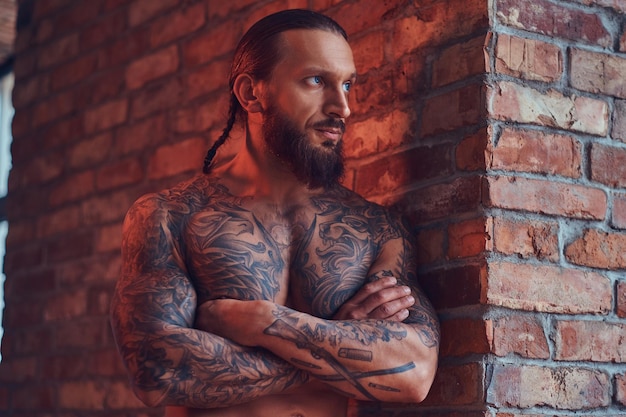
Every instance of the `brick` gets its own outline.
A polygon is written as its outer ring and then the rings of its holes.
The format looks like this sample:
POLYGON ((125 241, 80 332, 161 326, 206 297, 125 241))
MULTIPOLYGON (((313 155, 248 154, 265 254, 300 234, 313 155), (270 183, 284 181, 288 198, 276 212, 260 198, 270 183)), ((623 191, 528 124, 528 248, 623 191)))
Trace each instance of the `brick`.
POLYGON ((529 123, 544 126, 587 133, 602 136, 606 136, 608 129, 608 104, 604 101, 586 97, 574 96, 567 96, 555 90, 551 89, 543 93, 537 90, 510 82, 500 82, 494 87, 489 87, 487 95, 489 112, 491 116, 501 120, 523 123, 529 123))
POLYGON ((77 169, 92 167, 104 161, 108 156, 112 141, 112 136, 109 131, 90 138, 85 138, 67 151, 69 166, 77 169))
POLYGON ((467 220, 457 223, 453 223, 448 226, 448 258, 453 259, 473 257, 483 253, 487 248, 487 242, 490 237, 487 232, 486 220, 483 218, 467 220))
POLYGON ((52 149, 74 143, 79 141, 79 138, 83 139, 84 132, 82 120, 82 116, 74 116, 57 121, 54 123, 47 126, 44 132, 41 132, 40 138, 41 140, 40 149, 52 149))
POLYGON ((228 76, 230 69, 230 64, 229 60, 223 59, 224 60, 214 61, 205 66, 201 67, 185 76, 185 91, 189 101, 198 97, 224 88, 227 84, 228 76))
POLYGON ((612 45, 612 38, 599 15, 594 13, 587 13, 581 9, 553 3, 546 0, 498 0, 498 7, 497 20, 505 25, 558 38, 562 38, 577 41, 581 41, 606 47, 612 45), (555 20, 555 16, 560 17, 555 20))
POLYGON ((44 238, 68 231, 74 230, 81 225, 80 208, 75 205, 74 205, 57 210, 51 210, 39 218, 37 222, 37 236, 40 238, 44 238))
POLYGON ((394 20, 392 47, 393 58, 396 59, 419 48, 440 45, 449 41, 480 32, 489 27, 487 2, 480 0, 471 0, 467 1, 454 0, 446 2, 432 2, 425 6, 420 7, 414 16, 394 20), (441 22, 448 22, 442 26, 441 22))
POLYGON ((15 383, 19 383, 35 381, 38 374, 38 362, 37 358, 30 357, 20 358, 14 358, 8 361, 3 356, 3 361, 0 367, 0 381, 3 381, 15 383))
POLYGON ((73 31, 85 25, 85 22, 93 21, 101 12, 101 6, 102 2, 98 1, 92 2, 81 2, 75 3, 70 7, 64 9, 62 13, 54 17, 55 34, 60 34, 73 31))
MULTIPOLYGON (((243 26, 246 29, 259 20, 264 17, 275 12, 281 11, 285 9, 304 9, 308 8, 308 1, 304 0, 275 0, 266 4, 256 8, 251 12, 245 14, 245 18, 243 26)), ((248 0, 243 0, 238 2, 237 8, 241 8, 243 6, 242 2, 248 4, 248 0)), ((212 10, 212 7, 208 8, 212 10)))
POLYGON ((49 380, 57 379, 56 380, 76 379, 84 376, 85 370, 85 359, 78 355, 57 354, 47 357, 46 359, 42 364, 42 375, 44 379, 49 380))
POLYGON ((63 91, 44 100, 38 101, 35 105, 32 116, 32 126, 37 127, 57 120, 74 112, 76 108, 75 98, 73 92, 69 91, 63 91))
POLYGON ((79 46, 79 34, 74 33, 58 39, 47 45, 41 51, 38 55, 37 66, 40 70, 47 69, 60 63, 65 62, 78 55, 80 49, 79 46))
POLYGON ((121 99, 115 101, 102 104, 95 108, 86 111, 84 117, 84 128, 86 133, 94 133, 98 131, 109 129, 114 126, 124 123, 127 119, 128 115, 128 99, 121 99))
POLYGON ((553 44, 532 39, 528 39, 512 36, 505 34, 499 34, 497 41, 495 52, 495 67, 496 73, 504 74, 523 79, 547 82, 555 82, 561 78, 563 71, 563 59, 560 48, 553 44))
POLYGON ((221 129, 225 128, 228 114, 228 103, 229 97, 225 94, 221 94, 217 97, 210 97, 198 104, 195 104, 178 109, 177 108, 173 122, 173 131, 181 133, 201 133, 214 128, 221 129))
POLYGON ((611 137, 616 140, 626 143, 626 100, 619 100, 615 99, 615 109, 613 113, 613 128, 611 132, 611 137))
POLYGON ((524 259, 535 258, 541 260, 548 260, 552 262, 557 262, 559 258, 559 243, 558 236, 559 228, 558 223, 526 219, 511 219, 499 216, 493 218, 493 248, 495 252, 502 253, 506 255, 514 255, 524 259))
POLYGON ((419 264, 427 264, 436 262, 444 259, 444 241, 446 236, 444 231, 440 228, 420 230, 417 233, 417 260, 419 264))
POLYGON ((511 354, 515 354, 524 358, 537 359, 550 359, 550 350, 545 332, 541 323, 538 318, 531 316, 512 315, 505 317, 497 318, 493 320, 493 335, 492 350, 495 355, 503 357, 511 354))
POLYGON ((483 50, 485 40, 485 36, 480 36, 465 42, 455 44, 443 50, 439 56, 433 63, 432 78, 432 87, 439 87, 479 75, 486 71, 485 62, 485 56, 483 50))
POLYGON ((351 45, 353 52, 354 60, 357 71, 359 74, 368 72, 369 70, 381 67, 385 62, 385 57, 384 53, 386 32, 381 30, 375 30, 377 31, 370 32, 359 38, 351 41, 351 45))
MULTIPOLYGON (((119 253, 112 253, 102 254, 94 258, 76 260, 59 265, 56 269, 59 275, 59 286, 73 286, 89 284, 102 285, 109 283, 114 286, 118 280, 121 269, 121 257, 119 253)), ((90 305, 90 312, 93 307, 90 305)))
POLYGON ((591 180, 613 187, 626 188, 626 148, 621 148, 593 143, 591 149, 590 161, 591 171, 591 180))
MULTIPOLYGON (((139 28, 119 39, 116 39, 97 48, 101 68, 110 68, 136 60, 138 56, 145 54, 149 50, 150 36, 148 29, 139 28)), ((140 2, 133 2, 132 5, 137 4, 140 2)))
POLYGON ((603 190, 578 185, 515 177, 496 176, 486 178, 486 184, 488 196, 487 206, 563 216, 585 219, 592 219, 603 220, 606 214, 607 202, 607 197, 603 190))
POLYGON ((439 177, 444 177, 452 173, 451 149, 449 145, 445 144, 437 146, 416 148, 380 159, 361 167, 357 170, 356 183, 356 190, 359 194, 369 196, 375 194, 384 194, 410 184, 416 181, 439 177))
POLYGON ((94 240, 93 239, 93 233, 89 231, 79 231, 67 234, 47 244, 47 248, 48 258, 51 264, 87 256, 91 254, 94 240))
POLYGON ((108 316, 114 287, 114 285, 105 287, 98 285, 100 286, 89 288, 87 296, 87 314, 85 315, 96 317, 108 316))
POLYGON ((486 287, 486 302, 491 305, 502 306, 508 308, 552 313, 569 314, 589 313, 594 314, 607 314, 612 308, 612 290, 610 281, 600 274, 594 272, 563 268, 559 266, 519 264, 500 261, 488 264, 488 281, 486 287))
POLYGON ((44 314, 44 321, 52 321, 67 320, 85 315, 87 308, 87 304, 86 289, 78 289, 80 290, 68 291, 49 298, 45 301, 44 314))
POLYGON ((573 0, 588 6, 597 6, 611 8, 616 11, 626 13, 626 4, 620 0, 573 0))
POLYGON ((82 172, 64 176, 63 180, 59 185, 55 186, 50 195, 49 201, 52 206, 57 206, 64 203, 78 201, 92 194, 95 190, 95 172, 92 170, 87 170, 82 172))
POLYGON ((401 145, 408 143, 411 139, 411 117, 407 112, 400 110, 394 110, 380 117, 374 118, 369 118, 361 122, 349 123, 346 132, 344 143, 345 154, 347 158, 360 158, 371 155, 375 155, 386 150, 396 148, 401 145))
POLYGON ((148 175, 150 179, 163 178, 191 170, 199 170, 202 164, 207 145, 204 139, 200 138, 192 138, 181 142, 170 145, 165 145, 158 148, 150 158, 148 169, 148 175))
POLYGON ((485 129, 481 129, 476 132, 464 137, 462 141, 457 145, 455 159, 457 168, 464 171, 483 171, 487 168, 486 156, 488 145, 488 133, 485 129))
POLYGON ((491 169, 536 173, 578 178, 582 175, 581 169, 582 159, 582 144, 571 136, 545 133, 538 131, 521 130, 505 128, 491 152, 490 165, 491 169))
POLYGON ((481 197, 480 177, 460 177, 451 180, 448 182, 425 186, 407 193, 401 200, 395 203, 398 208, 415 224, 421 223, 426 221, 449 217, 456 214, 476 211, 480 203, 481 197))
POLYGON ((53 340, 52 329, 48 328, 45 329, 40 327, 36 328, 31 327, 24 331, 17 333, 14 332, 13 349, 24 357, 34 354, 41 354, 41 346, 53 346, 53 340))
POLYGON ((484 92, 481 84, 470 84, 459 89, 444 93, 426 100, 424 107, 422 118, 422 127, 420 136, 425 136, 442 133, 473 125, 477 125, 485 116, 484 92))
POLYGON ((115 376, 126 375, 126 370, 122 362, 120 355, 116 350, 106 349, 102 349, 92 353, 86 358, 87 362, 88 375, 97 376, 108 376, 112 377, 115 376))
POLYGON ((555 360, 623 363, 626 358, 626 346, 622 342, 626 329, 626 325, 622 323, 612 323, 593 321, 563 321, 556 322, 555 355, 555 360))
POLYGON ((621 406, 626 406, 626 374, 619 374, 615 376, 615 384, 616 390, 615 399, 621 406))
POLYGON ((42 156, 36 157, 21 171, 20 180, 20 185, 28 185, 46 183, 60 176, 63 171, 63 164, 61 163, 64 159, 60 152, 53 152, 42 156))
POLYGON ((113 101, 124 95, 125 87, 124 70, 119 68, 109 71, 100 71, 88 78, 83 85, 83 87, 77 91, 76 96, 77 103, 82 107, 87 108, 93 105, 100 105, 107 101, 113 101))
POLYGON ((49 384, 27 384, 29 385, 17 387, 12 390, 12 403, 13 409, 20 410, 27 410, 32 411, 40 409, 54 409, 55 403, 55 388, 49 384))
POLYGON ((105 400, 106 407, 113 410, 122 409, 134 409, 146 407, 137 397, 130 388, 128 381, 121 382, 117 381, 107 385, 107 390, 105 400))
POLYGON ((494 366, 493 375, 487 391, 487 401, 498 407, 506 407, 529 408, 537 406, 574 410, 606 407, 611 404, 610 393, 610 382, 608 376, 601 371, 572 367, 561 367, 551 368, 535 366, 517 366, 506 364, 494 366))
POLYGON ((616 304, 617 310, 616 312, 619 318, 626 318, 626 281, 618 281, 616 288, 616 296, 617 302, 616 304))
POLYGON ((82 219, 86 225, 93 225, 117 221, 121 221, 125 214, 132 204, 139 196, 130 194, 128 190, 123 190, 105 194, 100 194, 88 199, 81 200, 82 219))
POLYGON ((12 98, 12 103, 15 109, 18 110, 44 97, 49 93, 48 88, 49 81, 48 80, 48 74, 40 74, 23 81, 14 86, 12 98))
POLYGON ((482 399, 480 382, 484 377, 484 372, 480 364, 476 363, 453 366, 440 366, 434 380, 433 384, 427 397, 421 405, 428 406, 443 404, 459 406, 464 405, 476 404, 482 399))
POLYGON ((91 75, 97 67, 97 54, 90 54, 88 55, 81 56, 75 60, 63 64, 57 67, 52 73, 50 79, 50 90, 55 91, 80 83, 83 79, 91 75))
POLYGON ((252 4, 256 4, 256 0, 241 0, 234 2, 209 2, 208 9, 208 13, 209 19, 214 19, 220 17, 224 17, 232 14, 232 13, 246 8, 252 4))
POLYGON ((570 49, 571 68, 570 73, 570 81, 573 87, 596 94, 602 94, 622 98, 626 98, 626 85, 623 81, 626 77, 626 59, 613 55, 599 53, 577 49, 570 49))
POLYGON ((420 274, 419 280, 427 295, 437 310, 481 304, 481 280, 485 279, 485 267, 478 265, 464 265, 466 266, 451 267, 447 269, 432 270, 426 273, 420 274))
POLYGON ((100 410, 104 408, 107 388, 105 383, 94 381, 79 381, 75 382, 65 382, 59 386, 59 405, 63 408, 69 409, 92 410, 100 410))
POLYGON ((626 234, 611 233, 593 229, 586 229, 582 237, 579 237, 565 247, 565 256, 568 261, 575 264, 610 270, 626 269, 626 251, 623 250, 626 246, 626 234))
POLYGON ((131 63, 128 67, 125 75, 127 87, 132 90, 140 88, 151 81, 174 73, 179 68, 179 56, 177 45, 173 45, 146 56, 140 58, 131 63))
POLYGON ((154 21, 151 26, 151 47, 155 48, 194 32, 205 24, 206 14, 206 6, 204 2, 194 4, 179 6, 171 12, 154 21))
POLYGON ((116 131, 112 148, 112 152, 115 157, 125 156, 134 153, 140 153, 151 146, 157 146, 165 141, 168 136, 168 131, 165 117, 161 114, 158 114, 138 122, 121 126, 116 131))
POLYGON ((131 159, 118 160, 99 169, 96 176, 96 186, 98 190, 106 190, 139 182, 144 177, 143 168, 140 160, 136 158, 129 158, 131 159))
MULTIPOLYGON (((230 53, 234 50, 240 37, 242 36, 240 24, 230 19, 223 23, 212 25, 206 30, 202 30, 199 35, 187 41, 183 42, 181 47, 183 56, 184 63, 186 68, 192 68, 198 65, 206 63, 230 53)), ((213 5, 209 5, 209 10, 212 6, 213 5)), ((226 77, 224 83, 226 86, 226 77)))
POLYGON ((462 357, 471 354, 489 353, 490 349, 490 323, 482 320, 463 318, 451 319, 442 321, 441 326, 441 338, 440 353, 441 357, 446 357, 457 356, 462 357))
POLYGON ((181 81, 177 79, 172 79, 149 85, 142 89, 133 100, 131 106, 131 119, 140 119, 158 112, 177 107, 182 101, 182 88, 181 81))
POLYGON ((168 10, 172 9, 179 4, 180 0, 138 0, 131 3, 128 13, 128 18, 130 26, 136 26, 153 18, 162 14, 168 10))
MULTIPOLYGON (((398 98, 394 91, 394 83, 402 84, 400 83, 413 84, 408 74, 398 74, 398 80, 391 80, 395 74, 388 72, 381 72, 375 71, 359 76, 358 82, 353 87, 349 96, 349 106, 353 115, 372 115, 379 116, 391 107, 398 98)), ((395 72, 402 72, 402 66, 407 60, 403 60, 396 65, 401 68, 395 72)), ((402 91, 406 91, 409 87, 403 87, 402 91)))
POLYGON ((92 21, 92 23, 82 29, 80 37, 80 49, 84 51, 92 50, 105 43, 120 36, 120 34, 125 33, 127 28, 126 10, 120 10, 113 13, 107 14, 96 21, 92 21))

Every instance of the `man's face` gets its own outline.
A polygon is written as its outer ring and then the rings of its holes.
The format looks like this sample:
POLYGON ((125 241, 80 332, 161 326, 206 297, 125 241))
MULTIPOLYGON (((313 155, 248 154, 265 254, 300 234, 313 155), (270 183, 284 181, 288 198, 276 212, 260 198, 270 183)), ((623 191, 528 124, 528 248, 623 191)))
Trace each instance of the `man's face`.
POLYGON ((326 186, 336 182, 343 172, 342 142, 346 119, 350 114, 348 103, 348 93, 355 77, 355 68, 350 47, 340 35, 322 30, 292 30, 281 34, 282 59, 277 64, 268 83, 263 116, 263 130, 268 149, 291 167, 295 175, 310 186, 326 186))

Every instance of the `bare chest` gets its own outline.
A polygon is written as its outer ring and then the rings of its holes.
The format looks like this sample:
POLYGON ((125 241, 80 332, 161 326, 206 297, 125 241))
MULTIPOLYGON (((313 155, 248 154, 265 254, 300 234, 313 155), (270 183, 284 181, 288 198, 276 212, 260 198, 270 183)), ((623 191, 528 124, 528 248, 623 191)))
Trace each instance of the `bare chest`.
POLYGON ((376 246, 366 217, 347 212, 338 208, 329 212, 303 208, 286 214, 240 206, 227 208, 222 206, 204 210, 190 217, 185 230, 185 256, 189 273, 195 285, 199 302, 217 298, 232 298, 246 300, 262 299, 269 300, 321 317, 330 318, 344 302, 352 296, 364 282, 375 255, 376 246))

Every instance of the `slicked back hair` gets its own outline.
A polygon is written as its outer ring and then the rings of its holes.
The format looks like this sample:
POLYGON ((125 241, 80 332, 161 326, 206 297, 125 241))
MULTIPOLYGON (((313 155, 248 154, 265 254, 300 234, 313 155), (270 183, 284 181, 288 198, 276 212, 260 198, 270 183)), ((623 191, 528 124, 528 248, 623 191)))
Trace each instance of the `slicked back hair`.
POLYGON ((268 15, 257 22, 244 34, 236 48, 229 78, 230 95, 228 117, 225 129, 221 135, 208 151, 204 161, 203 172, 208 174, 213 159, 218 148, 225 142, 238 118, 245 122, 247 118, 247 114, 240 104, 233 91, 235 79, 241 74, 247 73, 255 79, 262 81, 268 80, 275 66, 281 57, 278 40, 281 33, 289 30, 302 29, 316 29, 329 31, 341 35, 344 39, 348 39, 346 32, 339 24, 329 17, 310 10, 296 9, 290 9, 268 15))

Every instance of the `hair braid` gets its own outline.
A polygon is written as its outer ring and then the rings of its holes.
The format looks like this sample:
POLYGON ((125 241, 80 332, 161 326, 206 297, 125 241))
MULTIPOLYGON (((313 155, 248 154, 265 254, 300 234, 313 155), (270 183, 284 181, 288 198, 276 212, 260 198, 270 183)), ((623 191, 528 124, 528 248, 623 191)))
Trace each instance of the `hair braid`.
POLYGON ((205 157, 203 167, 203 173, 206 174, 210 171, 210 167, 213 159, 219 147, 224 144, 230 133, 234 125, 237 118, 238 108, 237 110, 238 101, 234 93, 231 93, 229 109, 228 118, 226 126, 221 135, 216 141, 213 145, 208 151, 205 157))

